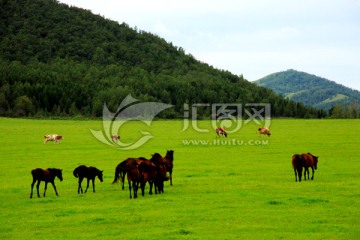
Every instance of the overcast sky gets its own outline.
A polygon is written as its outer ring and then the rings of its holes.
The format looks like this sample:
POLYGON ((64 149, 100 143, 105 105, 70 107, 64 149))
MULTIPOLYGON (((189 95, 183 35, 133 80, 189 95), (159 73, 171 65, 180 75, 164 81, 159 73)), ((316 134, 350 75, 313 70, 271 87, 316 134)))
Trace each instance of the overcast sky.
POLYGON ((243 75, 246 80, 253 81, 273 73, 290 69, 307 72, 336 82, 354 89, 360 90, 360 0, 150 0, 60 0, 60 2, 90 10, 94 13, 115 21, 127 23, 130 27, 156 34, 167 41, 193 55, 196 59, 220 69, 227 70, 238 75, 243 75))

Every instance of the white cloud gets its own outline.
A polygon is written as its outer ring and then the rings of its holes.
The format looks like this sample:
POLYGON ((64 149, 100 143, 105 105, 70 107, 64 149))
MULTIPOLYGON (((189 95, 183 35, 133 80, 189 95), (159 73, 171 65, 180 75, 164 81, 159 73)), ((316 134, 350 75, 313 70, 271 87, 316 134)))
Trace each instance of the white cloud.
POLYGON ((181 47, 198 59, 216 67, 228 70, 236 74, 243 74, 248 80, 254 80, 277 71, 281 71, 292 68, 304 71, 339 82, 350 82, 354 86, 359 86, 360 64, 360 0, 304 0, 300 1, 278 0, 196 0, 155 0, 151 1, 143 0, 122 1, 108 0, 101 1, 95 0, 59 0, 87 9, 91 9, 93 13, 98 14, 119 22, 126 22, 129 26, 154 33, 177 46, 181 47))

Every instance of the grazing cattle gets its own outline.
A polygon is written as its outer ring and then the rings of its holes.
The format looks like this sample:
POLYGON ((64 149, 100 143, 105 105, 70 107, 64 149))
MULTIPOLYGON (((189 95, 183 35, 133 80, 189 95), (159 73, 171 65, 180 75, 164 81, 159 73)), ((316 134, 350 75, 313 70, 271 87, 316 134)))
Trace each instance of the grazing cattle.
POLYGON ((225 137, 227 137, 227 133, 224 128, 216 128, 216 131, 217 137, 221 137, 219 136, 221 135, 225 137))
POLYGON ((88 189, 90 180, 92 180, 93 191, 95 194, 95 185, 94 183, 96 176, 99 178, 100 182, 103 182, 103 171, 101 171, 95 167, 88 167, 84 165, 81 165, 74 169, 73 174, 76 178, 79 178, 78 185, 78 195, 80 192, 83 193, 83 190, 81 184, 84 178, 88 179, 87 180, 87 186, 85 192, 86 193, 88 189))
POLYGON ((174 152, 173 150, 168 150, 165 157, 164 158, 165 163, 166 167, 166 171, 169 172, 170 185, 172 186, 172 178, 173 164, 174 156, 173 158, 174 152))
POLYGON ((308 180, 310 179, 309 176, 309 168, 313 169, 312 170, 312 176, 311 180, 315 179, 314 178, 314 168, 315 170, 317 169, 318 157, 319 156, 315 156, 310 153, 306 153, 308 154, 302 154, 301 156, 304 160, 304 169, 305 167, 304 176, 305 181, 306 179, 306 172, 307 174, 308 180))
POLYGON ((297 175, 299 179, 299 183, 300 181, 301 183, 302 171, 305 166, 305 162, 303 158, 298 154, 294 154, 292 157, 292 165, 294 170, 295 176, 295 181, 297 181, 297 175))
POLYGON ((120 138, 120 136, 116 135, 112 135, 111 137, 113 142, 118 142, 118 141, 120 138))
POLYGON ((38 198, 39 196, 40 198, 39 190, 39 186, 41 181, 45 181, 45 185, 44 192, 43 196, 45 197, 46 189, 47 191, 47 185, 49 181, 52 185, 54 189, 57 196, 58 196, 58 193, 56 187, 54 183, 55 177, 58 177, 62 182, 63 180, 62 173, 62 169, 50 168, 44 169, 38 168, 31 170, 32 178, 33 176, 33 181, 31 185, 31 189, 30 198, 32 198, 33 194, 33 187, 36 181, 38 181, 37 186, 36 184, 38 198))
POLYGON ((130 195, 130 200, 132 197, 132 191, 130 190, 134 189, 133 190, 134 199, 137 198, 137 194, 139 185, 141 183, 142 177, 137 164, 136 166, 131 166, 126 169, 128 170, 126 170, 129 187, 130 195))
POLYGON ((271 134, 269 129, 265 127, 261 128, 258 128, 258 131, 260 135, 264 134, 262 135, 268 135, 270 137, 271 134))
POLYGON ((64 139, 62 138, 64 137, 57 134, 51 134, 49 135, 45 135, 44 138, 44 144, 48 142, 49 141, 54 141, 54 145, 56 143, 60 143, 60 140, 64 139))

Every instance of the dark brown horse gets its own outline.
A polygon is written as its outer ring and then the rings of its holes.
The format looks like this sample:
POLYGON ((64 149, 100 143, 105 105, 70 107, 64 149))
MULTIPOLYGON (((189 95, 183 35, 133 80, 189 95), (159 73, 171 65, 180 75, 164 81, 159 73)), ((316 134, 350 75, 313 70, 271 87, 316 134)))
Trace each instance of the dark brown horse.
POLYGON ((164 193, 164 181, 170 180, 168 179, 170 178, 166 176, 167 169, 166 168, 166 163, 164 159, 159 153, 154 153, 156 154, 153 154, 151 159, 149 160, 156 165, 156 170, 155 187, 155 194, 160 193, 164 193))
POLYGON ((310 179, 309 176, 309 168, 313 169, 312 170, 312 176, 311 180, 315 179, 314 178, 314 173, 317 168, 318 158, 318 156, 315 156, 310 153, 306 153, 308 154, 302 154, 301 156, 304 160, 305 164, 304 167, 305 169, 304 174, 304 178, 306 181, 306 172, 307 174, 308 181, 310 179))
POLYGON ((148 160, 142 160, 138 166, 139 171, 141 176, 141 180, 140 185, 142 193, 142 196, 144 196, 145 188, 147 181, 149 184, 149 194, 152 195, 152 190, 154 183, 155 185, 155 194, 159 193, 157 192, 157 188, 158 190, 156 183, 157 172, 155 163, 152 162, 148 160))
POLYGON ((60 181, 63 181, 62 173, 62 169, 51 168, 45 169, 37 168, 31 171, 31 172, 33 179, 33 181, 31 185, 31 189, 30 198, 32 198, 33 194, 33 187, 36 181, 38 181, 37 186, 36 184, 38 198, 39 196, 40 198, 39 190, 39 186, 41 181, 45 181, 45 187, 43 196, 45 197, 46 189, 47 191, 47 185, 49 181, 52 185, 54 189, 57 196, 58 196, 58 193, 56 187, 54 183, 55 177, 58 177, 60 181))
POLYGON ((297 181, 297 175, 299 179, 299 183, 300 181, 301 183, 302 171, 305 165, 305 162, 303 158, 298 154, 294 154, 292 157, 292 165, 294 170, 295 176, 295 181, 297 181))
POLYGON ((174 155, 174 151, 172 150, 168 150, 165 157, 164 158, 165 163, 166 167, 166 171, 169 172, 170 185, 172 186, 172 177, 173 165, 174 155))
POLYGON ((103 182, 103 171, 101 171, 95 167, 88 167, 84 165, 81 165, 74 169, 73 174, 75 177, 79 178, 78 185, 78 195, 80 192, 83 193, 83 190, 81 184, 84 178, 87 178, 87 186, 85 192, 86 193, 89 187, 89 181, 92 180, 93 191, 95 194, 95 186, 94 182, 96 177, 98 177, 101 182, 103 182))
POLYGON ((130 196, 130 200, 132 197, 132 189, 133 191, 134 199, 137 198, 137 194, 139 185, 140 184, 142 179, 141 174, 139 170, 138 165, 134 165, 136 166, 129 166, 126 171, 127 175, 128 182, 129 186, 130 196))

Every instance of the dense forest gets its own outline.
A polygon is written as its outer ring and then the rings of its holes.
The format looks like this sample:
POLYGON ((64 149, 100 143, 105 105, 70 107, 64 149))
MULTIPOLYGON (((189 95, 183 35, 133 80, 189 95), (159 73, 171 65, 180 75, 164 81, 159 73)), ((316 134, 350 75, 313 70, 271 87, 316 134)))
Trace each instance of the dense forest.
MULTIPOLYGON (((122 100, 129 94, 142 101, 155 101, 174 105, 174 107, 164 111, 160 117, 167 118, 182 118, 184 104, 203 103, 270 103, 273 117, 304 117, 309 118, 326 116, 326 112, 314 109, 281 97, 271 90, 252 84, 242 77, 226 71, 217 69, 205 63, 197 61, 191 54, 186 54, 184 49, 178 47, 151 33, 131 28, 125 23, 120 24, 116 22, 91 13, 90 11, 62 4, 54 0, 0 0, 0 116, 21 117, 77 116, 88 117, 102 117, 103 104, 107 103, 110 110, 115 111, 122 100)), ((203 118, 209 113, 203 112, 203 118)))
POLYGON ((307 73, 294 70, 288 70, 282 72, 274 73, 255 81, 256 84, 270 89, 286 98, 320 109, 330 110, 330 115, 337 118, 341 117, 348 118, 356 118, 360 117, 360 92, 349 88, 326 79, 307 73))

